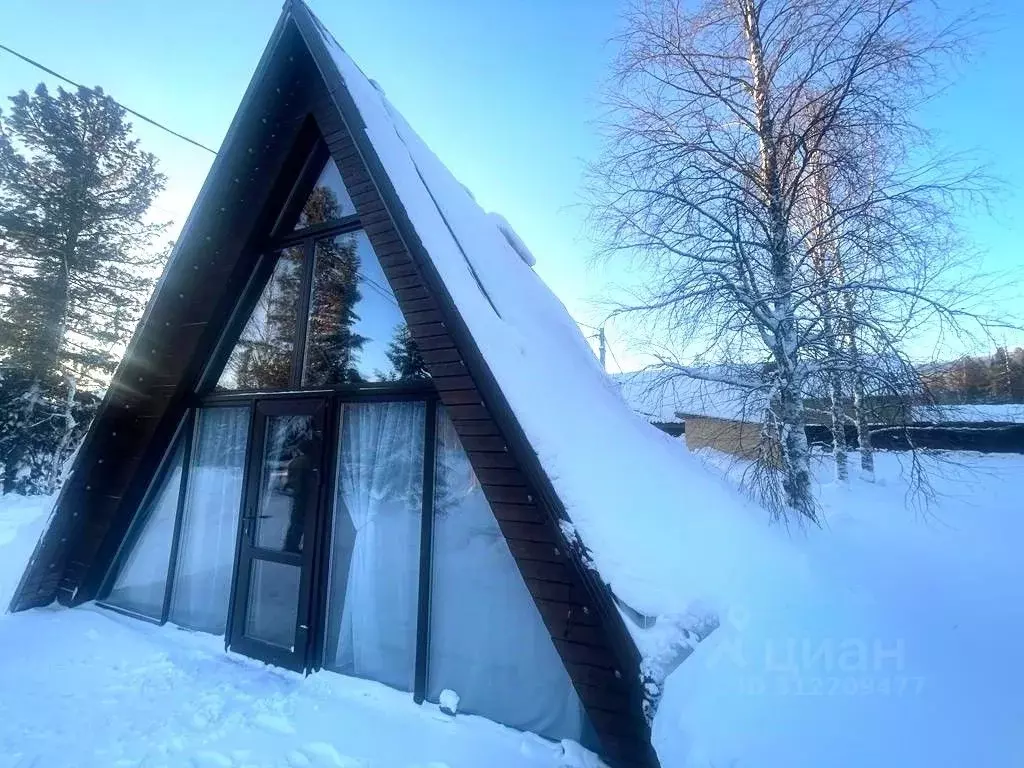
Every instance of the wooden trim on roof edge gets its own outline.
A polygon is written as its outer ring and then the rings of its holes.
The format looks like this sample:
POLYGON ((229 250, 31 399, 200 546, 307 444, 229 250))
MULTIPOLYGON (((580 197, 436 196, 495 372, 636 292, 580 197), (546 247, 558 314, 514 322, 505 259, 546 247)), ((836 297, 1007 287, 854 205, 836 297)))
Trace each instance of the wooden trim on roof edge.
MULTIPOLYGON (((279 21, 166 268, 113 379, 55 505, 51 522, 37 545, 10 604, 12 611, 45 605, 56 599, 69 606, 91 598, 101 579, 91 572, 98 553, 116 551, 116 542, 105 541, 113 524, 130 517, 145 491, 146 483, 133 478, 151 473, 190 403, 195 381, 220 334, 220 325, 249 277, 247 244, 233 234, 255 232, 284 166, 306 140, 317 139, 307 107, 313 97, 299 92, 303 73, 286 58, 305 47, 296 27, 283 17, 279 21)), ((315 79, 317 72, 310 61, 304 78, 315 79)))

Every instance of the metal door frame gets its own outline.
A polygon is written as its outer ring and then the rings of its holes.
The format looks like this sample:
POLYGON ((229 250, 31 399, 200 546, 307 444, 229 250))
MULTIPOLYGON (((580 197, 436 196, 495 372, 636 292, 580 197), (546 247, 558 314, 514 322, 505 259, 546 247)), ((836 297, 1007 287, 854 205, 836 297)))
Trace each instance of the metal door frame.
POLYGON ((303 672, 308 668, 315 629, 311 623, 313 595, 316 590, 318 537, 326 510, 324 502, 325 461, 330 443, 328 413, 330 402, 326 396, 280 399, 257 399, 253 407, 246 475, 234 570, 234 580, 226 641, 228 649, 275 665, 303 672), (313 468, 316 478, 316 488, 309 498, 304 523, 302 553, 262 548, 254 543, 257 527, 254 523, 260 498, 267 422, 270 417, 306 414, 312 417, 319 436, 313 468), (293 648, 288 649, 249 637, 245 633, 253 562, 258 560, 280 563, 301 568, 293 648))

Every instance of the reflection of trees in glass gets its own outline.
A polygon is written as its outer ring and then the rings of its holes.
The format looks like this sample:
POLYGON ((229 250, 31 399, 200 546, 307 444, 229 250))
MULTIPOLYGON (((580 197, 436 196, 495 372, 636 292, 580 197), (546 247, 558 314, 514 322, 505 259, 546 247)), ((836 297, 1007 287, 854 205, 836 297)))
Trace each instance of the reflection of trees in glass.
POLYGON ((318 186, 313 189, 300 214, 296 229, 333 220, 340 217, 340 209, 337 196, 334 191, 325 186, 318 186))
POLYGON ((220 389, 283 389, 289 387, 297 323, 297 311, 301 289, 303 257, 301 248, 289 248, 282 252, 272 275, 234 349, 218 384, 220 389))
MULTIPOLYGON (((275 269, 234 349, 218 384, 218 389, 286 389, 295 384, 291 378, 298 322, 306 322, 306 350, 300 350, 302 367, 301 386, 320 387, 375 381, 395 381, 427 377, 424 362, 409 332, 397 302, 365 233, 360 231, 315 240, 308 318, 297 318, 305 276, 302 246, 283 250, 275 269)), ((341 219, 355 212, 336 167, 329 161, 302 211, 296 229, 341 219)))
POLYGON ((307 445, 314 439, 315 433, 312 416, 304 415, 295 416, 275 416, 267 420, 266 447, 264 451, 264 460, 269 463, 293 456, 303 447, 307 445))
MULTIPOLYGON (((354 309, 361 297, 358 285, 359 258, 355 239, 349 235, 317 241, 314 267, 313 288, 307 337, 307 349, 303 384, 318 386, 362 381, 358 368, 358 353, 368 339, 353 332, 353 326, 359 318, 354 309)), ((307 201, 299 220, 299 227, 337 219, 342 215, 342 207, 334 190, 327 186, 327 167, 307 201)))
POLYGON ((359 319, 354 308, 361 298, 359 287, 359 258, 356 239, 349 234, 317 241, 313 280, 313 293, 310 311, 304 381, 305 385, 327 385, 363 381, 358 369, 359 351, 369 339, 354 332, 353 326, 359 319))
POLYGON ((377 375, 386 380, 404 380, 418 378, 424 378, 428 376, 424 361, 408 327, 403 324, 397 328, 385 354, 392 366, 392 371, 377 375))
POLYGON ((340 173, 334 161, 328 158, 318 179, 301 212, 295 230, 329 221, 336 220, 355 213, 355 207, 346 190, 340 173))

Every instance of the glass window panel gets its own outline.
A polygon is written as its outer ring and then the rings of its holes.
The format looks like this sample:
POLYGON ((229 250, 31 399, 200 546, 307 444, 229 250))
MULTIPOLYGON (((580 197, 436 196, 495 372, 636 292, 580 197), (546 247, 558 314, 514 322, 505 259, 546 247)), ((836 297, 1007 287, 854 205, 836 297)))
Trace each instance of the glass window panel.
POLYGON ((109 603, 155 619, 161 618, 171 548, 179 495, 184 451, 183 441, 179 440, 157 486, 143 508, 135 525, 142 527, 129 553, 121 566, 114 585, 106 599, 109 603))
POLYGON ((282 250, 273 272, 249 318, 230 356, 217 384, 218 390, 263 390, 286 389, 290 387, 303 276, 303 252, 300 245, 282 250))
POLYGON ((311 415, 269 416, 267 420, 256 524, 256 546, 268 549, 301 552, 305 518, 317 488, 314 462, 315 454, 315 423, 311 415))
POLYGON ((366 234, 360 230, 316 242, 312 294, 303 379, 304 386, 327 386, 345 383, 389 381, 426 376, 425 367, 406 326, 402 313, 366 234))
POLYGON ((333 159, 329 157, 314 187, 305 203, 295 227, 298 230, 313 225, 354 215, 356 210, 344 184, 339 170, 333 159))
POLYGON ((298 611, 301 568, 291 565, 257 559, 252 561, 245 633, 247 637, 291 650, 294 646, 298 611))
POLYGON ((435 511, 427 697, 436 703, 443 689, 453 689, 460 697, 459 710, 484 716, 521 730, 531 731, 550 738, 580 740, 583 730, 584 713, 572 683, 506 543, 447 413, 438 409, 435 475, 435 511))
POLYGON ((325 666, 341 673, 373 679, 400 689, 411 690, 415 660, 423 465, 424 404, 419 402, 357 403, 344 408, 341 417, 329 583, 325 666))
POLYGON ((190 467, 170 613, 170 620, 182 626, 218 634, 225 632, 235 552, 250 416, 248 407, 219 407, 200 410, 190 467))

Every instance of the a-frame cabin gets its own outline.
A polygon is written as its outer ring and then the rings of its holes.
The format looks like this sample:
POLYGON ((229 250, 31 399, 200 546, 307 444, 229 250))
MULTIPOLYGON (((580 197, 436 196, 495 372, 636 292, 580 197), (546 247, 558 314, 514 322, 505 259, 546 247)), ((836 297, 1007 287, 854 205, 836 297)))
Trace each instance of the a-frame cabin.
POLYGON ((463 710, 551 738, 580 740, 613 765, 656 765, 645 715, 639 656, 608 588, 593 568, 539 449, 523 425, 524 402, 543 401, 544 376, 493 330, 519 316, 550 325, 541 335, 567 338, 579 365, 596 367, 566 312, 532 272, 525 248, 500 218, 483 212, 301 2, 287 3, 155 294, 116 374, 12 603, 12 609, 91 601, 142 619, 221 634, 230 649, 297 670, 327 670, 374 679, 434 702, 445 687, 459 692, 463 710), (527 285, 535 301, 497 296, 497 281, 527 285))

